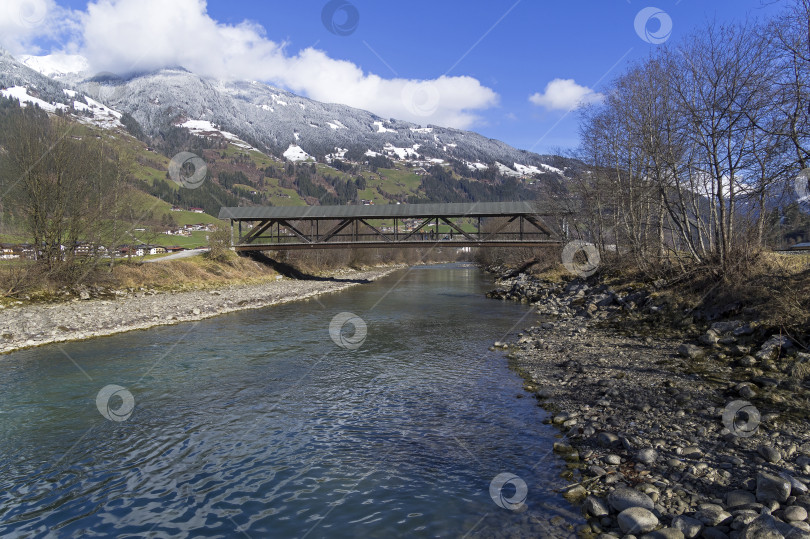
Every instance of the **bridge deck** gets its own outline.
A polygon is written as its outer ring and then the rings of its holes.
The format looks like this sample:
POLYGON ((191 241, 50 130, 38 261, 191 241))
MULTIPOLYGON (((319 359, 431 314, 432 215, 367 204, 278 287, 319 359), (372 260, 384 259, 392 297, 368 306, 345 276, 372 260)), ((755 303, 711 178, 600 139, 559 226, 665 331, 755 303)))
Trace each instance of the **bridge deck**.
POLYGON ((222 207, 219 219, 230 219, 232 244, 237 251, 260 250, 325 249, 446 246, 451 247, 527 247, 548 244, 557 244, 562 242, 543 220, 542 216, 566 214, 526 202, 497 202, 491 203, 413 204, 354 206, 256 207, 222 207), (486 231, 482 230, 482 220, 500 218, 495 226, 486 231), (385 227, 371 221, 385 221, 392 224, 385 227), (475 224, 475 231, 470 230, 470 223, 475 224), (437 233, 442 226, 447 232, 437 233))

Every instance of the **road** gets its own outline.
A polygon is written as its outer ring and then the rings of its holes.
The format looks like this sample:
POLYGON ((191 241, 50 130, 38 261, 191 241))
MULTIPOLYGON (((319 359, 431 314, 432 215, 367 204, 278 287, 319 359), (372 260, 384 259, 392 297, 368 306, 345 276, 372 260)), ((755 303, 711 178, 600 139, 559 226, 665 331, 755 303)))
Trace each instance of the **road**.
POLYGON ((209 250, 208 248, 198 248, 200 249, 195 249, 183 251, 176 253, 163 257, 154 259, 144 260, 144 263, 148 263, 161 262, 185 258, 201 255, 209 250))

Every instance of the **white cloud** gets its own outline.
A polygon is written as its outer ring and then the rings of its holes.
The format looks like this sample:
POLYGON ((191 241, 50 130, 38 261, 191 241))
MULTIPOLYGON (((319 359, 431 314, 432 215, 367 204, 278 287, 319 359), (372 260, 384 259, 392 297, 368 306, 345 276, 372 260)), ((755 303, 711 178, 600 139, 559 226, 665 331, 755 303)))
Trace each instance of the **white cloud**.
MULTIPOLYGON (((269 40, 261 26, 247 21, 234 25, 220 23, 207 15, 206 0, 94 0, 80 16, 81 26, 70 49, 79 50, 88 60, 93 71, 123 74, 180 66, 200 75, 231 79, 262 80, 321 101, 339 103, 372 111, 382 116, 461 128, 471 127, 478 119, 476 112, 497 105, 498 95, 473 77, 457 76, 429 80, 387 79, 364 71, 352 62, 331 58, 324 51, 308 48, 293 54, 287 52, 285 44, 269 40)), ((1 0, 5 1, 35 2, 47 0, 1 0)))
POLYGON ((58 40, 61 36, 75 32, 77 28, 75 13, 56 4, 54 0, 1 0, 0 5, 0 46, 15 54, 28 53, 35 54, 42 51, 35 43, 42 38, 58 40))
POLYGON ((533 104, 544 107, 551 110, 572 110, 588 104, 600 102, 604 99, 604 95, 596 92, 588 87, 577 84, 573 79, 563 79, 557 78, 548 83, 543 93, 535 93, 528 98, 533 104))

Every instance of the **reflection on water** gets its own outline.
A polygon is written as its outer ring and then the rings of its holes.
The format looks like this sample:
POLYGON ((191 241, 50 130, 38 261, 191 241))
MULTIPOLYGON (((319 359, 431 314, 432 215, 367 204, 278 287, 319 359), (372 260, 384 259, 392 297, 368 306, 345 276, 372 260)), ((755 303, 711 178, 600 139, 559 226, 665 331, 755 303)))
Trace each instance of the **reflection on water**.
MULTIPOLYGON (((295 537, 539 535, 549 517, 571 509, 551 490, 562 486, 561 465, 550 453, 555 431, 542 423, 543 413, 532 398, 525 398, 520 379, 508 369, 503 354, 487 351, 488 346, 525 326, 526 306, 484 299, 489 281, 474 267, 456 265, 413 268, 370 284, 305 302, 231 314, 199 322, 14 353, 2 358, 5 373, 0 394, 0 534, 207 536, 295 537), (500 508, 490 496, 490 481, 503 472, 514 474, 528 485, 524 512, 500 508), (355 313, 366 323, 367 334, 357 350, 338 346, 330 337, 329 322, 341 312, 355 313), (128 420, 105 420, 95 402, 100 390, 113 383, 131 393, 135 408, 128 420)), ((110 396, 109 411, 126 410, 126 393, 110 396)), ((514 498, 514 487, 506 484, 502 495, 514 498)))

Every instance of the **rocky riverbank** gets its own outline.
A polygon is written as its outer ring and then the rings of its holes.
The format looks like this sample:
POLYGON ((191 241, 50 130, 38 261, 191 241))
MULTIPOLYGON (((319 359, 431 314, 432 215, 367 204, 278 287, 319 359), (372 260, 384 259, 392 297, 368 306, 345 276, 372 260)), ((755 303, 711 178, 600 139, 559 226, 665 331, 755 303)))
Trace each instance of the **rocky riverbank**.
POLYGON ((776 335, 753 319, 716 319, 708 323, 703 317, 671 306, 654 290, 636 289, 614 290, 604 285, 589 286, 585 282, 551 283, 522 275, 501 281, 489 297, 523 301, 535 304, 539 318, 512 343, 495 343, 510 351, 509 359, 564 436, 554 449, 568 463, 566 477, 571 483, 562 495, 581 506, 588 523, 576 529, 584 537, 717 538, 809 538, 810 428, 808 421, 810 358, 788 336, 776 335))
POLYGON ((147 290, 130 290, 116 291, 107 299, 91 299, 89 294, 68 302, 13 306, 0 310, 0 353, 52 343, 86 339, 128 331, 203 319, 234 311, 257 308, 303 299, 326 293, 339 291, 349 287, 378 279, 405 266, 397 265, 362 271, 343 270, 330 278, 307 280, 281 279, 263 284, 230 286, 206 291, 162 292, 147 290))

